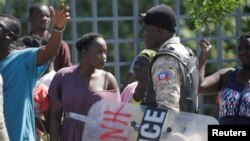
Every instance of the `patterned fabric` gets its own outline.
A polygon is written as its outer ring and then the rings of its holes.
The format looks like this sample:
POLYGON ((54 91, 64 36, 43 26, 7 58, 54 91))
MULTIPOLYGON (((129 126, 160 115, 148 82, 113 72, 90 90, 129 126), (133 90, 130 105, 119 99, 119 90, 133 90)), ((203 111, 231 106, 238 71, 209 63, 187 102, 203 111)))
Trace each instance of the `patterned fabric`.
POLYGON ((156 101, 158 106, 161 107, 167 107, 175 110, 179 110, 180 89, 181 81, 180 83, 181 77, 180 69, 178 65, 178 61, 174 58, 169 56, 162 56, 157 59, 154 64, 152 68, 152 78, 154 86, 154 89, 156 93, 156 101))
MULTIPOLYGON (((229 80, 223 88, 220 93, 219 98, 220 105, 219 120, 221 124, 231 124, 228 122, 232 122, 232 124, 238 123, 238 122, 241 117, 248 118, 248 120, 246 124, 250 124, 250 86, 246 86, 238 82, 236 78, 237 71, 239 71, 239 69, 237 69, 229 76, 229 80), (229 116, 230 118, 230 119, 228 118, 229 116)), ((242 121, 243 120, 239 121, 242 122, 242 121)))
MULTIPOLYGON (((156 94, 156 102, 158 107, 167 108, 168 108, 179 111, 179 107, 180 91, 182 76, 180 68, 178 64, 178 60, 171 56, 164 55, 157 58, 152 67, 151 71, 154 89, 154 90, 156 94)), ((183 52, 188 55, 188 53, 184 46, 180 43, 180 39, 178 37, 174 37, 165 42, 160 48, 159 51, 169 47, 172 47, 183 52)))

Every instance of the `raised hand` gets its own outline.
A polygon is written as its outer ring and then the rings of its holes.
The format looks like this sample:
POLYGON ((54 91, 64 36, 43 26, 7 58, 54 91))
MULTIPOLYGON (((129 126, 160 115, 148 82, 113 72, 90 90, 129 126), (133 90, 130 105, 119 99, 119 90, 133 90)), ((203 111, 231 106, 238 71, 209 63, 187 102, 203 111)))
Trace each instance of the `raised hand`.
POLYGON ((65 27, 65 26, 69 20, 70 18, 70 16, 69 7, 64 5, 64 3, 62 3, 59 8, 59 10, 55 12, 53 8, 53 7, 50 6, 49 8, 50 10, 50 15, 51 21, 55 29, 59 30, 63 30, 65 27))
POLYGON ((200 78, 201 83, 204 80, 205 70, 207 59, 210 52, 212 48, 212 46, 208 40, 204 38, 199 42, 199 43, 201 50, 201 52, 199 58, 199 62, 200 78))
POLYGON ((201 48, 201 52, 202 54, 205 53, 209 53, 212 48, 212 46, 208 40, 204 38, 200 40, 202 41, 199 42, 199 44, 201 48))

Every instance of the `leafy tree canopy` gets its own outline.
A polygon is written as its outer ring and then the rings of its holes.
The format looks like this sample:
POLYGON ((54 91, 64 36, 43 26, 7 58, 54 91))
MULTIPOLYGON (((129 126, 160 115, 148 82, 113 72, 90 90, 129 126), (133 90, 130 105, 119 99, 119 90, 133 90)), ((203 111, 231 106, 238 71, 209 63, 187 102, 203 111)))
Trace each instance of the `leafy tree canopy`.
POLYGON ((199 29, 206 32, 208 34, 212 33, 211 32, 211 27, 213 27, 221 23, 224 18, 223 17, 227 14, 233 13, 245 0, 188 0, 188 4, 191 9, 190 11, 190 15, 193 16, 193 19, 196 31, 198 29, 199 29))

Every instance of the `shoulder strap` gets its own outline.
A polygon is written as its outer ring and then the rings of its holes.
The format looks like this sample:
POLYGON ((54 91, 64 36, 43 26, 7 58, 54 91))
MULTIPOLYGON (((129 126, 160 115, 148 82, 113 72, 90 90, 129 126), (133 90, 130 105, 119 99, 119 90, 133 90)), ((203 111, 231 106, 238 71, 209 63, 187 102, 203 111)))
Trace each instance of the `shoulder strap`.
POLYGON ((172 47, 169 47, 163 50, 158 51, 156 55, 155 55, 153 59, 155 60, 152 60, 152 62, 156 60, 157 58, 158 57, 162 55, 169 55, 177 59, 177 60, 185 65, 187 65, 187 61, 185 57, 178 52, 172 47))

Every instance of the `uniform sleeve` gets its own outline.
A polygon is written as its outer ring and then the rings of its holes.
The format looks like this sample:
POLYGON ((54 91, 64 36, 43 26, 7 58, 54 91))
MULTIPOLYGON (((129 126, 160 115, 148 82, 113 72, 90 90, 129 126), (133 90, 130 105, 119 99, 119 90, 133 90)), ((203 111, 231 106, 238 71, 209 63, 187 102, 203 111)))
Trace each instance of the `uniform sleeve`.
POLYGON ((151 70, 153 83, 154 87, 154 90, 156 94, 156 102, 158 107, 168 108, 179 111, 180 88, 181 84, 181 73, 180 68, 176 59, 170 56, 160 56, 154 63, 151 70))

